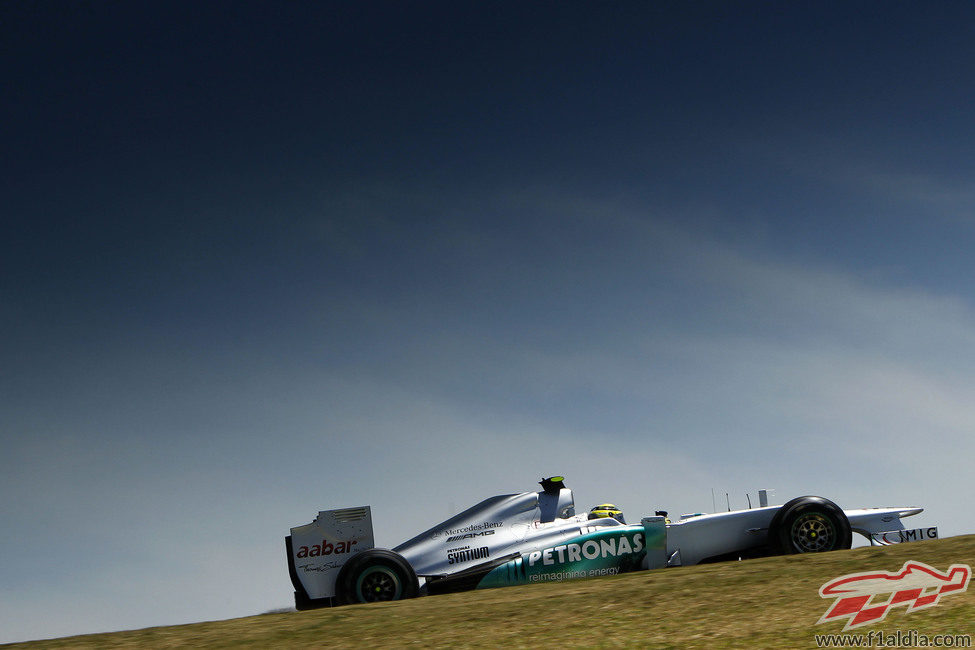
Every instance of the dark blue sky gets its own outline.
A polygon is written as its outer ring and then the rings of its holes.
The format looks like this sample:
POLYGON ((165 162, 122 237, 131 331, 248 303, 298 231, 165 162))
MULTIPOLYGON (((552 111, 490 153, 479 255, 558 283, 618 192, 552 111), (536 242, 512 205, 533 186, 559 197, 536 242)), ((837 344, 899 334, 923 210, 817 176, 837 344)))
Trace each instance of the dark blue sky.
MULTIPOLYGON (((966 4, 856 3, 785 9, 776 3, 690 3, 677 10, 652 3, 546 3, 524 7, 487 3, 459 7, 454 3, 283 4, 225 3, 83 3, 61 5, 5 6, 5 100, 2 117, 7 153, 3 185, 14 227, 3 255, 10 271, 51 289, 59 286, 65 271, 77 281, 92 277, 144 294, 148 275, 171 272, 181 255, 205 255, 212 264, 240 269, 241 255, 263 271, 281 264, 319 264, 315 250, 293 257, 295 242, 280 226, 295 219, 288 207, 326 212, 322 205, 306 204, 309 191, 329 194, 378 179, 440 193, 450 220, 450 196, 478 196, 529 184, 583 187, 589 192, 668 204, 696 201, 728 206, 717 220, 724 231, 756 230, 790 253, 819 255, 832 246, 841 260, 858 253, 887 266, 929 258, 927 247, 939 248, 950 265, 933 263, 920 281, 942 282, 967 255, 954 237, 934 234, 915 206, 863 193, 828 175, 839 158, 854 166, 880 165, 893 175, 936 172, 944 184, 964 184, 971 175, 971 160, 962 146, 970 137, 970 15, 966 4), (891 231, 913 245, 895 251, 874 243, 891 231)), ((403 206, 393 221, 429 227, 430 207, 403 206)))
POLYGON ((370 502, 377 513, 377 540, 391 546, 434 522, 414 519, 427 503, 436 519, 489 494, 532 488, 536 475, 566 473, 581 504, 609 499, 634 509, 701 510, 712 487, 742 492, 775 485, 785 500, 795 492, 825 493, 848 507, 915 502, 953 533, 971 532, 973 521, 939 521, 966 489, 960 459, 972 457, 975 352, 974 11, 969 2, 5 3, 0 6, 0 641, 242 615, 286 605, 291 597, 279 538, 321 509, 370 502), (862 466, 885 467, 884 476, 929 470, 948 458, 960 472, 924 486, 857 479, 862 466), (136 551, 143 543, 156 555, 158 602, 147 603, 143 586, 118 587, 146 559, 136 551), (32 575, 71 529, 70 590, 54 574, 32 575), (256 569, 245 577, 222 574, 213 557, 256 569), (362 477, 381 474, 404 487, 394 495, 362 477), (822 459, 816 468, 794 465, 795 457, 822 459))

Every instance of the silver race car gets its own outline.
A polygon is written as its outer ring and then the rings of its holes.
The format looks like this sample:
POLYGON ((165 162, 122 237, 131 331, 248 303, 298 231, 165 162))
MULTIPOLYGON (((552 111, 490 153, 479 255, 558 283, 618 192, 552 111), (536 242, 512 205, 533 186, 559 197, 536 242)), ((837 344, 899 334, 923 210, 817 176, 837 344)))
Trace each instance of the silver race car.
POLYGON ((819 552, 850 548, 854 531, 878 545, 937 538, 937 527, 906 529, 900 519, 920 513, 921 507, 879 508, 844 510, 825 498, 813 496, 797 497, 780 506, 768 506, 766 491, 759 491, 759 507, 711 514, 685 514, 672 522, 662 510, 629 525, 613 504, 602 504, 586 514, 576 515, 572 492, 559 476, 541 480, 542 490, 491 497, 389 550, 375 548, 371 514, 369 506, 322 511, 312 523, 292 528, 285 540, 296 605, 299 610, 335 605, 403 599, 421 595, 615 574, 622 572, 782 554, 819 552))

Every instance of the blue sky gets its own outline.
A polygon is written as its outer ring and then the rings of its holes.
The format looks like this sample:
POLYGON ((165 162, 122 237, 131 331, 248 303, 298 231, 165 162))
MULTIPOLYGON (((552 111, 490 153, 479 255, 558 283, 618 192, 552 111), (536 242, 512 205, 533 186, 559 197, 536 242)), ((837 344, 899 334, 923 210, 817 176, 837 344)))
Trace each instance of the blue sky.
POLYGON ((581 508, 610 499, 634 518, 661 507, 674 512, 710 510, 712 489, 744 508, 744 493, 774 487, 778 501, 813 492, 846 506, 923 505, 918 523, 939 525, 943 536, 975 532, 968 501, 975 420, 975 185, 972 180, 973 9, 966 3, 535 3, 211 3, 6 3, 0 9, 4 224, 0 262, 0 642, 250 615, 292 603, 282 537, 324 508, 371 504, 379 543, 389 547, 488 495, 530 490, 542 475, 565 474, 581 508))

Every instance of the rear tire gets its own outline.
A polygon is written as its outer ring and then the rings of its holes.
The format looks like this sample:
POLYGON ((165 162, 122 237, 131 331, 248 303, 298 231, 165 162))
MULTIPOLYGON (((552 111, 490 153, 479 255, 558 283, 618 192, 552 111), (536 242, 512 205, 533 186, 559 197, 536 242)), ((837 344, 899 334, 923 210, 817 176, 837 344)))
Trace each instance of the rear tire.
POLYGON ((852 530, 848 519, 843 511, 833 502, 821 497, 807 496, 793 499, 781 507, 770 524, 768 536, 770 548, 774 554, 794 554, 831 551, 850 548, 852 544, 852 530))
POLYGON ((338 575, 336 583, 336 594, 339 604, 354 604, 397 600, 416 597, 419 589, 416 574, 410 565, 400 554, 384 549, 372 549, 359 553, 345 564, 338 575))

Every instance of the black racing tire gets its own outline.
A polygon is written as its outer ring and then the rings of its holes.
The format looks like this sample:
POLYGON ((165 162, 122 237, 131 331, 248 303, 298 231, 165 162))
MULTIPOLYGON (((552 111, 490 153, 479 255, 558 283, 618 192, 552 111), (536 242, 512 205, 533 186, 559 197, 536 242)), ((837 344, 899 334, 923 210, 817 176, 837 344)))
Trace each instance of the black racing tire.
POLYGON ((412 567, 401 555, 387 549, 371 549, 357 554, 342 567, 336 580, 336 597, 340 605, 399 600, 416 597, 419 590, 418 579, 412 567))
POLYGON ((781 555, 830 551, 850 548, 852 544, 852 530, 848 519, 842 509, 830 500, 815 496, 805 496, 790 500, 777 511, 770 524, 768 533, 769 547, 773 554, 781 555))

